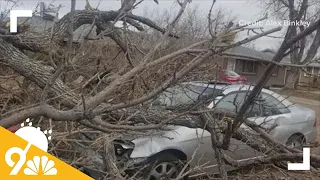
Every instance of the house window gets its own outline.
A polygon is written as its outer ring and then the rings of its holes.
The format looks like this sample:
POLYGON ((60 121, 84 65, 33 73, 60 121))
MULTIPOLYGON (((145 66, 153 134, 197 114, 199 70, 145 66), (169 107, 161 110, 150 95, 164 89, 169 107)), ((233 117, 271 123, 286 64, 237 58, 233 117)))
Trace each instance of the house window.
POLYGON ((304 75, 305 76, 310 76, 312 74, 313 68, 311 67, 306 67, 308 68, 304 68, 304 72, 305 70, 304 75))
POLYGON ((313 68, 311 67, 307 67, 307 72, 311 74, 313 73, 313 68))
POLYGON ((305 69, 306 73, 305 71, 304 76, 312 76, 313 75, 320 76, 320 68, 318 67, 308 67, 305 69))
POLYGON ((242 72, 247 73, 252 73, 256 74, 257 72, 257 66, 255 61, 243 61, 243 63, 242 72))

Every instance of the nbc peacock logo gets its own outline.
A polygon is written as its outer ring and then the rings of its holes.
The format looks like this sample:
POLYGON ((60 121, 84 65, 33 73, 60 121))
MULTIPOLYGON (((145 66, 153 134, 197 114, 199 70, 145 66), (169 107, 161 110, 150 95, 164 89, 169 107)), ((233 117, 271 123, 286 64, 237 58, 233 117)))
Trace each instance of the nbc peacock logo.
POLYGON ((13 147, 8 150, 5 155, 5 160, 7 164, 12 168, 10 175, 16 175, 19 173, 23 166, 27 165, 26 166, 23 171, 25 175, 35 176, 36 175, 42 175, 49 176, 55 175, 59 172, 55 167, 55 161, 51 160, 46 156, 35 156, 31 159, 27 161, 27 153, 32 145, 33 145, 46 152, 47 152, 48 148, 48 142, 51 138, 52 130, 41 131, 39 127, 37 128, 33 127, 29 119, 27 119, 26 122, 21 124, 21 128, 15 132, 15 134, 28 142, 28 143, 24 149, 17 147, 13 147), (20 158, 18 162, 15 162, 12 158, 16 153, 20 158))
POLYGON ((56 175, 57 173, 57 169, 55 168, 54 167, 55 164, 53 160, 49 160, 47 156, 42 156, 41 158, 38 156, 34 156, 33 160, 28 160, 27 163, 27 168, 24 169, 24 174, 27 175, 56 175), (41 163, 41 167, 40 165, 41 163))

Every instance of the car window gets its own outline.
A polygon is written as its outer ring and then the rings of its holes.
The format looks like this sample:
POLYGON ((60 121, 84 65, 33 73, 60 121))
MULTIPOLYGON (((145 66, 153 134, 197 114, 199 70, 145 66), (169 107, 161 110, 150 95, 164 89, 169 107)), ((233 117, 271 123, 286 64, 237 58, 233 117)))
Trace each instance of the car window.
POLYGON ((263 100, 262 105, 264 116, 268 116, 277 115, 281 114, 290 113, 290 110, 280 101, 276 98, 271 95, 266 93, 262 93, 262 98, 263 100))
POLYGON ((172 88, 169 88, 158 97, 155 101, 154 105, 169 106, 189 105, 193 103, 201 98, 207 99, 211 102, 214 98, 214 97, 220 93, 221 93, 221 90, 219 90, 207 87, 188 85, 179 85, 172 88))
POLYGON ((166 106, 175 106, 185 104, 190 104, 197 100, 199 95, 199 93, 194 92, 187 89, 185 89, 181 87, 177 87, 173 88, 169 88, 156 99, 157 103, 157 105, 166 106))
POLYGON ((201 94, 202 95, 212 96, 217 97, 215 96, 221 95, 221 94, 223 91, 223 89, 217 89, 219 88, 218 86, 216 90, 216 88, 213 88, 205 86, 192 86, 192 90, 193 90, 201 94))
MULTIPOLYGON (((238 112, 242 105, 248 94, 248 93, 243 91, 241 92, 233 92, 228 94, 219 101, 217 103, 216 107, 217 109, 221 109, 236 113, 238 112)), ((248 112, 247 117, 256 117, 261 116, 261 112, 259 104, 255 103, 249 108, 248 112)))

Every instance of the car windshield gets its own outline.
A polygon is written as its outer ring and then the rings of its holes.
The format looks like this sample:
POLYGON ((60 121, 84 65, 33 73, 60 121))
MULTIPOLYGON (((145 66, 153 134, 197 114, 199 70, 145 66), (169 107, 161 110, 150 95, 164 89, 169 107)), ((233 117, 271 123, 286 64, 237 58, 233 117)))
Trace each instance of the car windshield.
POLYGON ((240 75, 233 71, 226 71, 226 75, 229 76, 236 77, 240 77, 240 75))
POLYGON ((164 92, 158 96, 158 97, 154 102, 153 104, 155 105, 168 106, 172 106, 189 105, 195 102, 200 99, 204 99, 205 101, 209 101, 211 102, 214 98, 214 97, 220 93, 221 93, 221 90, 216 89, 207 87, 200 86, 184 85, 177 85, 177 86, 170 88, 169 88, 164 92))

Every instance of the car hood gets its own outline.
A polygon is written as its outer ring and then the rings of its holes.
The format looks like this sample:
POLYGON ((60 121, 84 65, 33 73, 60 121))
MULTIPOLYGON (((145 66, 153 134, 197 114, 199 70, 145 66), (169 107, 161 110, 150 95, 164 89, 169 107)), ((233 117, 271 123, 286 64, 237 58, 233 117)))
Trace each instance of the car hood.
POLYGON ((130 156, 131 158, 148 157, 161 151, 167 149, 175 149, 179 150, 183 152, 184 147, 185 143, 190 144, 194 143, 198 141, 201 141, 202 137, 210 136, 209 132, 200 128, 190 128, 183 126, 168 125, 166 128, 171 130, 161 130, 151 135, 146 135, 142 137, 136 138, 131 141, 134 145, 134 149, 130 156))
POLYGON ((131 135, 124 135, 120 138, 117 140, 130 141, 132 142, 136 145, 146 140, 153 139, 157 139, 166 137, 166 139, 171 139, 169 142, 171 143, 196 138, 194 131, 195 132, 196 131, 200 133, 201 133, 206 130, 204 130, 199 128, 189 128, 184 126, 174 125, 167 125, 162 128, 164 129, 151 130, 143 131, 145 132, 141 135, 129 134, 131 135))
POLYGON ((200 128, 191 128, 183 126, 173 125, 169 125, 165 127, 166 129, 167 130, 154 131, 148 136, 144 136, 140 138, 133 139, 132 141, 134 144, 138 144, 141 142, 145 140, 154 139, 165 139, 166 142, 172 143, 184 141, 188 141, 188 140, 197 138, 202 136, 210 136, 210 133, 207 131, 200 128), (196 135, 198 134, 199 136, 196 135))

